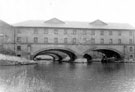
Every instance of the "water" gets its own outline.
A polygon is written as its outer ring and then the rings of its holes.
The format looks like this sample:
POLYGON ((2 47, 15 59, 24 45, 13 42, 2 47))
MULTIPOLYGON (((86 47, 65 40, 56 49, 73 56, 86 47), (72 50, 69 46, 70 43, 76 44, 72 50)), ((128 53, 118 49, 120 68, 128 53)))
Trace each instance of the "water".
POLYGON ((74 64, 64 63, 60 64, 56 63, 44 63, 39 65, 19 66, 0 66, 0 92, 135 92, 135 63, 124 63, 126 64, 121 63, 117 64, 117 63, 106 64, 102 64, 99 62, 95 62, 88 65, 86 64, 74 64))

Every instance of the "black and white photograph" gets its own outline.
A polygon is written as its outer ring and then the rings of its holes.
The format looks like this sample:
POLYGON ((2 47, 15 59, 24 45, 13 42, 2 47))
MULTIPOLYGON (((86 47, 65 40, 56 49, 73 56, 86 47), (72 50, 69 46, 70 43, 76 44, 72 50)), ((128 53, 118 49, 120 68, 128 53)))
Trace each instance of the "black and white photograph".
POLYGON ((135 0, 0 0, 0 92, 135 92, 135 0))

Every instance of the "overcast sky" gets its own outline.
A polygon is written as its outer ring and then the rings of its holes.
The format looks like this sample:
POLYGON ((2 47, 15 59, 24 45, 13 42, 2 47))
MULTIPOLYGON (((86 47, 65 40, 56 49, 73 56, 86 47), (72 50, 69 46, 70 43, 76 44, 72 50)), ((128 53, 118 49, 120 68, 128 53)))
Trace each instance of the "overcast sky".
POLYGON ((48 20, 55 17, 61 20, 66 21, 93 21, 97 19, 99 19, 105 22, 112 22, 127 23, 131 24, 135 26, 135 0, 0 0, 0 19, 6 22, 11 24, 27 20, 48 20))

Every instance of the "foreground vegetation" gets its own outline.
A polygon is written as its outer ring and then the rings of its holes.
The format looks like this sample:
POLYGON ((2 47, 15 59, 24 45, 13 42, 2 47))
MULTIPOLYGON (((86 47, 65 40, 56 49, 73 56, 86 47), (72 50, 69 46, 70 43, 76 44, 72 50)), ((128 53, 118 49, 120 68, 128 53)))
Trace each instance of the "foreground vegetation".
POLYGON ((2 54, 0 54, 0 65, 24 65, 28 64, 26 65, 31 64, 35 64, 36 62, 32 60, 30 60, 23 58, 15 56, 6 55, 2 54))

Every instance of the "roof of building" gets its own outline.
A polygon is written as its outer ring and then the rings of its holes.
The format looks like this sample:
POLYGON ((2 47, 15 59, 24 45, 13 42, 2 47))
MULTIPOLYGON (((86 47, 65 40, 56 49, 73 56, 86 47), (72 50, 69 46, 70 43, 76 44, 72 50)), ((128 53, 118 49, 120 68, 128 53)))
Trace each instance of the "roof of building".
POLYGON ((62 27, 67 28, 81 28, 96 29, 135 29, 134 27, 126 23, 107 23, 100 20, 96 20, 92 22, 81 22, 69 21, 71 22, 67 21, 62 21, 56 18, 52 18, 52 19, 46 21, 42 20, 32 20, 26 21, 19 23, 13 25, 16 27, 53 27, 64 28, 62 27))
POLYGON ((3 27, 1 28, 5 27, 4 28, 10 27, 12 26, 7 23, 1 20, 0 21, 0 28, 3 27))

